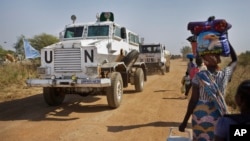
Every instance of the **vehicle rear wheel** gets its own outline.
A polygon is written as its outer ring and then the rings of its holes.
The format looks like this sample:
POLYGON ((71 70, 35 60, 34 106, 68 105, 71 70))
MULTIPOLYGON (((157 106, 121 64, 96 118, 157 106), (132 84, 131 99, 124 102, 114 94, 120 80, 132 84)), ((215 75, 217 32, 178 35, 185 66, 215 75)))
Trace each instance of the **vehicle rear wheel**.
POLYGON ((64 93, 63 89, 50 87, 44 87, 43 90, 43 94, 45 102, 50 106, 57 106, 61 104, 62 104, 63 100, 64 102, 65 95, 65 91, 64 93))
POLYGON ((107 100, 109 107, 114 108, 116 108, 120 106, 122 100, 123 92, 123 81, 120 73, 118 72, 113 72, 111 75, 111 86, 108 88, 107 88, 106 92, 107 100))
POLYGON ((129 52, 121 61, 123 61, 126 66, 130 68, 136 61, 139 55, 139 52, 137 50, 133 50, 129 52))
POLYGON ((137 68, 136 72, 135 73, 135 88, 136 92, 142 92, 144 87, 144 73, 142 69, 143 68, 137 68))

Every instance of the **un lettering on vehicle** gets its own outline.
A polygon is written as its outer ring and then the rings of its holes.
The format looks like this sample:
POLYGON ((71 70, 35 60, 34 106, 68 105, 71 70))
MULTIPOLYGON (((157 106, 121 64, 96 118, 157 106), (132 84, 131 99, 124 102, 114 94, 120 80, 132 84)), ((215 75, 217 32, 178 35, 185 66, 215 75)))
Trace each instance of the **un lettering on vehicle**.
MULTIPOLYGON (((82 51, 83 55, 84 56, 78 56, 82 58, 84 63, 94 63, 94 56, 95 58, 94 53, 94 49, 93 49, 86 50, 88 49, 82 51)), ((54 52, 51 50, 46 50, 44 53, 44 62, 47 64, 49 64, 53 63, 54 60, 52 59, 54 59, 53 54, 54 52)))

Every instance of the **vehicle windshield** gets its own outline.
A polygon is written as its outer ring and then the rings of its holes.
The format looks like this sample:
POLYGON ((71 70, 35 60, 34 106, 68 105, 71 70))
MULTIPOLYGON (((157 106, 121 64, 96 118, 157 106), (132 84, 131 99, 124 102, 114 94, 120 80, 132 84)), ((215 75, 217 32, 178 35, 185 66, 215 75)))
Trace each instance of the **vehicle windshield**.
POLYGON ((101 25, 97 26, 88 26, 88 37, 101 36, 108 36, 109 34, 109 26, 107 25, 101 25))
POLYGON ((160 46, 141 46, 141 53, 160 53, 161 51, 160 46))
POLYGON ((71 38, 78 37, 82 37, 84 27, 82 26, 80 27, 73 27, 67 28, 65 33, 64 38, 71 38))

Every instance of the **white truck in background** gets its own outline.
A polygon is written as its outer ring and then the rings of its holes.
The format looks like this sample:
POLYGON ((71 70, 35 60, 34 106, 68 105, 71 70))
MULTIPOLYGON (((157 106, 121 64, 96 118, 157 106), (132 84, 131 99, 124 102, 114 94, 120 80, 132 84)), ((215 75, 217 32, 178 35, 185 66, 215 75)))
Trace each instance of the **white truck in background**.
POLYGON ((137 61, 139 54, 139 36, 135 33, 122 26, 121 26, 114 22, 114 16, 112 12, 104 12, 97 16, 97 21, 89 23, 75 23, 76 16, 72 15, 71 17, 73 23, 66 26, 60 37, 60 42, 48 46, 41 49, 41 65, 37 70, 40 78, 29 78, 26 82, 28 86, 35 87, 43 87, 43 95, 46 103, 51 106, 56 106, 62 104, 66 94, 78 94, 82 96, 95 95, 99 94, 102 95, 106 95, 108 106, 112 108, 116 108, 119 107, 122 101, 123 93, 123 88, 128 87, 128 83, 135 86, 135 92, 139 92, 143 91, 144 83, 147 79, 146 71, 146 67, 144 62, 137 61))
POLYGON ((139 61, 145 62, 147 67, 147 72, 150 74, 155 73, 159 71, 160 71, 163 76, 165 73, 170 71, 170 63, 171 55, 170 51, 167 50, 164 45, 159 43, 160 44, 156 44, 150 43, 152 44, 141 44, 140 46, 140 50, 139 61))

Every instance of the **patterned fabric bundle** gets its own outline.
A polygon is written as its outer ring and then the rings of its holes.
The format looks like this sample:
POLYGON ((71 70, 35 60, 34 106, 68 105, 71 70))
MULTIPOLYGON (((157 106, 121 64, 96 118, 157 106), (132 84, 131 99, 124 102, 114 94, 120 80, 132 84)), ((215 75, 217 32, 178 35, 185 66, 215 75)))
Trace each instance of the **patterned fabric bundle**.
POLYGON ((189 22, 188 24, 188 28, 195 37, 197 37, 197 45, 196 50, 193 50, 193 53, 196 54, 200 55, 211 54, 219 54, 223 56, 229 56, 230 52, 229 41, 228 42, 227 31, 233 26, 226 21, 227 20, 221 19, 214 19, 210 21, 194 22, 189 22))

